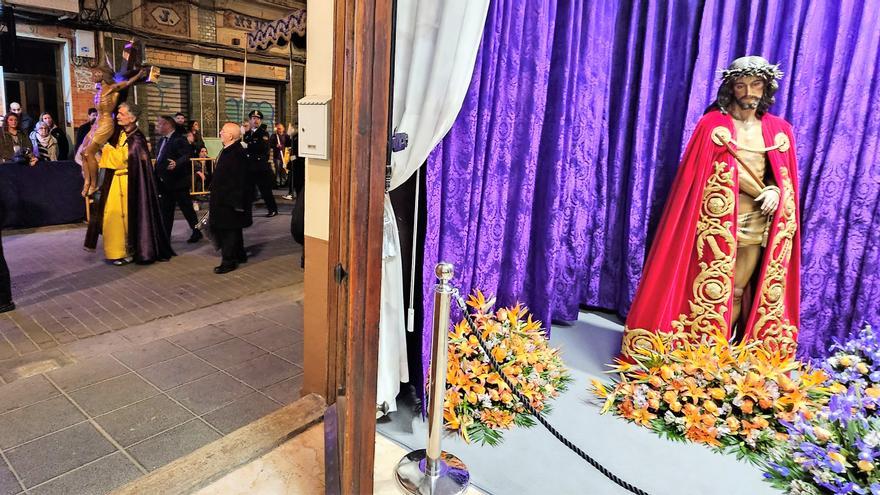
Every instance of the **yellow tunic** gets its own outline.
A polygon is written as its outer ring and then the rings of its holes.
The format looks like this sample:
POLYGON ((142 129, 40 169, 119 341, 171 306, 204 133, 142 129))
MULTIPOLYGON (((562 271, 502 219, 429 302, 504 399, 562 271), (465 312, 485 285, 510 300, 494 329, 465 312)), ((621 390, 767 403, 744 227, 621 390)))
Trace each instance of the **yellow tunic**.
POLYGON ((123 131, 119 137, 119 145, 113 146, 108 143, 103 146, 99 167, 104 169, 115 170, 115 175, 112 182, 105 205, 102 230, 105 257, 111 260, 120 259, 129 256, 127 241, 128 215, 127 192, 127 174, 128 147, 126 143, 126 136, 123 131))

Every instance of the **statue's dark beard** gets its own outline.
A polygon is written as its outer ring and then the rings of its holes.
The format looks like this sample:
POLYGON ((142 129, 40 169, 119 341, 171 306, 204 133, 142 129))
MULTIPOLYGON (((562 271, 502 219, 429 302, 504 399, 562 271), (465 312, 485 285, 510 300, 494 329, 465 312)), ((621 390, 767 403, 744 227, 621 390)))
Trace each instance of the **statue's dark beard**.
POLYGON ((735 100, 737 104, 741 109, 746 110, 750 110, 757 109, 760 100, 755 98, 749 99, 737 99, 735 100))

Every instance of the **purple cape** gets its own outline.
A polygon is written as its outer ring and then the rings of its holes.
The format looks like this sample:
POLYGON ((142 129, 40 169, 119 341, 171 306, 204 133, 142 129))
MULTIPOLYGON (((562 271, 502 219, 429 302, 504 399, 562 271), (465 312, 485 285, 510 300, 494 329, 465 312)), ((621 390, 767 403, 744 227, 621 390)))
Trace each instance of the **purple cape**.
POLYGON ((129 247, 133 251, 134 261, 138 263, 147 263, 167 260, 175 255, 168 238, 161 213, 156 177, 149 155, 145 137, 140 130, 136 130, 127 137, 128 151, 128 209, 129 213, 128 240, 129 247))

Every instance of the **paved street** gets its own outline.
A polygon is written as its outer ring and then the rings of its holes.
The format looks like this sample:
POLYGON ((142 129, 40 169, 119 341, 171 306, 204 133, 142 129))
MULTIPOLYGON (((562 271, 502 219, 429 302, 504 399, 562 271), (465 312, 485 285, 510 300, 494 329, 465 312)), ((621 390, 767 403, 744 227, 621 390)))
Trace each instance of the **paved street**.
POLYGON ((202 446, 298 398, 302 375, 302 272, 299 267, 300 249, 289 236, 289 202, 280 216, 270 219, 255 217, 255 226, 245 231, 245 243, 252 258, 237 271, 222 276, 212 273, 220 258, 205 240, 193 246, 185 243, 189 231, 182 219, 176 222, 172 243, 179 256, 163 264, 116 267, 103 262, 101 253, 87 253, 80 248, 85 230, 79 226, 55 227, 32 232, 4 232, 4 249, 12 276, 16 310, 0 317, 0 494, 103 494, 202 446))

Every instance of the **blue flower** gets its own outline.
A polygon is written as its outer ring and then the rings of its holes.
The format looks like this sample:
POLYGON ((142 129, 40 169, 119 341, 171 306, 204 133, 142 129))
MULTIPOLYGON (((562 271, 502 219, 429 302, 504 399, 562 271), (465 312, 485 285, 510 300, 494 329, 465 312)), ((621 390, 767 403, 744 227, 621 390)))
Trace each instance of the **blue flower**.
POLYGON ((770 466, 771 468, 783 477, 788 477, 790 474, 790 470, 786 467, 775 463, 771 463, 770 466))

